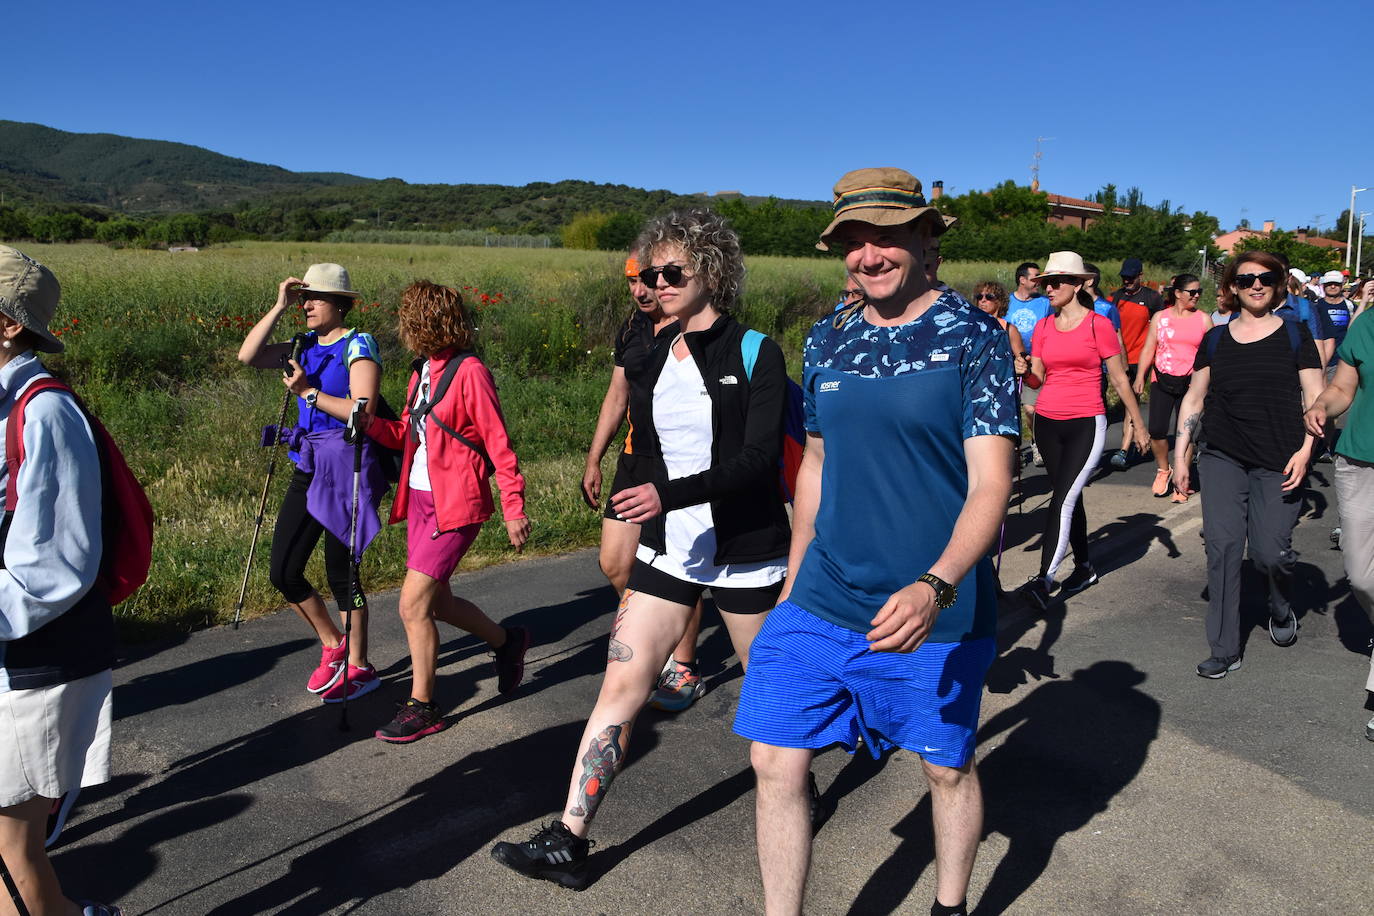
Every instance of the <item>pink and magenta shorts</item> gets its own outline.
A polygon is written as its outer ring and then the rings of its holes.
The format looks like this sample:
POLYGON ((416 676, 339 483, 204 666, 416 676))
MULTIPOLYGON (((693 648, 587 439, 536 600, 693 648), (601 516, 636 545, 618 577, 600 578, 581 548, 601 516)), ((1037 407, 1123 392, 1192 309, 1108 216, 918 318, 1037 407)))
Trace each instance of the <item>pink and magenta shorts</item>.
POLYGON ((438 532, 438 521, 432 492, 412 488, 408 494, 407 537, 408 548, 407 568, 420 572, 436 580, 448 582, 462 558, 475 540, 481 528, 481 522, 473 523, 451 531, 438 532))

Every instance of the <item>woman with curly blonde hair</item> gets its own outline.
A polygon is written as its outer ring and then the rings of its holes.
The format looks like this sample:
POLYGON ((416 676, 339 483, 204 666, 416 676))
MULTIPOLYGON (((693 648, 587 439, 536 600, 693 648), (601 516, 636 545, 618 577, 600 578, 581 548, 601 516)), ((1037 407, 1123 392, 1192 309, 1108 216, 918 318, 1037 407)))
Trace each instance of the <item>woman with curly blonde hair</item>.
POLYGON ((473 603, 452 593, 450 579, 484 522, 495 513, 489 478, 494 472, 501 492, 502 509, 510 543, 519 551, 527 540, 530 524, 524 513, 524 481, 508 437, 492 374, 472 350, 473 332, 458 291, 426 281, 416 281, 402 293, 399 315, 400 340, 417 354, 404 412, 398 421, 372 417, 365 427, 368 436, 387 448, 403 449, 403 464, 390 522, 408 521, 407 573, 401 591, 399 608, 411 654, 412 690, 392 721, 375 733, 377 738, 392 743, 408 743, 443 729, 447 724, 433 698, 439 640, 436 619, 479 636, 494 649, 499 693, 509 693, 521 682, 530 635, 524 627, 501 627, 473 603))
POLYGON ((722 218, 706 209, 672 212, 646 224, 637 256, 641 279, 652 291, 663 313, 679 322, 679 333, 651 349, 642 384, 631 389, 631 397, 641 396, 644 428, 636 427, 636 451, 649 460, 649 482, 615 492, 610 503, 619 518, 641 526, 639 546, 612 630, 605 676, 573 761, 567 801, 560 816, 523 843, 497 842, 492 857, 522 874, 580 888, 586 884, 587 834, 598 807, 623 764, 633 726, 704 590, 710 589, 742 666, 748 665, 750 647, 768 611, 774 607, 785 577, 790 530, 778 478, 788 383, 781 350, 773 340, 748 330, 727 313, 740 297, 745 271, 738 237, 722 218))

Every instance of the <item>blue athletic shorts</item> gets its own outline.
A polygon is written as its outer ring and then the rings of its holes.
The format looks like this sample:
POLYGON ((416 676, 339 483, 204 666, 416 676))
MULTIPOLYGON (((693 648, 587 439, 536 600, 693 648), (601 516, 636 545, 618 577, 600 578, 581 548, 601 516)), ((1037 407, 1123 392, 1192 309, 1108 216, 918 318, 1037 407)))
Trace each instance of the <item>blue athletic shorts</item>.
POLYGON ((771 611, 751 648, 734 726, 736 734, 771 746, 820 749, 837 743, 853 754, 861 737, 875 758, 895 746, 917 753, 935 766, 962 767, 973 755, 985 675, 995 655, 995 639, 991 637, 956 643, 925 643, 912 653, 871 652, 864 634, 834 625, 785 600, 771 611))

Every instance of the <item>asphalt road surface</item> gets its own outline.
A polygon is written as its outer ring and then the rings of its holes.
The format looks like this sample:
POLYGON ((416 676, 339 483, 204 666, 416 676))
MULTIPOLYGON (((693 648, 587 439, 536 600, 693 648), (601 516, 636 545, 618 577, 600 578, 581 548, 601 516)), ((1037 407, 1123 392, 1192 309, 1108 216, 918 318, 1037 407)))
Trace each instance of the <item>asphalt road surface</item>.
MULTIPOLYGON (((437 695, 453 725, 411 746, 388 746, 371 737, 406 694, 408 663, 394 593, 373 596, 372 656, 387 684, 349 708, 350 731, 341 731, 339 707, 323 706, 303 689, 319 648, 289 611, 140 651, 116 670, 115 778, 84 795, 53 858, 71 894, 120 902, 128 914, 487 914, 743 914, 763 911, 753 841, 753 794, 747 744, 729 730, 741 677, 718 619, 710 610, 700 652, 710 689, 694 707, 674 717, 647 710, 635 731, 627 766, 602 806, 594 833, 593 884, 581 894, 522 878, 489 859, 493 841, 522 839, 561 807, 583 720, 598 690, 614 603, 591 551, 545 560, 526 560, 456 578, 456 588, 501 621, 529 626, 535 635, 524 685, 507 699, 497 696, 486 647, 462 633, 443 630, 437 695)), ((1300 640, 1285 650, 1270 643, 1253 578, 1244 667, 1219 682, 1198 678, 1193 668, 1207 653, 1199 497, 1182 506, 1149 496, 1150 465, 1100 476, 1085 492, 1100 583, 1037 617, 1005 604, 999 657, 989 675, 977 752, 987 805, 986 831, 969 894, 979 913, 1374 913, 1374 744, 1363 736, 1370 627, 1342 581, 1340 555, 1327 540, 1337 515, 1329 465, 1317 465, 1298 532, 1300 640)), ((926 913, 935 892, 929 802, 915 755, 900 750, 881 761, 833 750, 818 756, 814 771, 834 812, 818 834, 806 909, 815 914, 926 913)), ((1028 467, 1008 518, 1001 579, 1010 590, 1035 571, 1047 489, 1043 473, 1028 467)))

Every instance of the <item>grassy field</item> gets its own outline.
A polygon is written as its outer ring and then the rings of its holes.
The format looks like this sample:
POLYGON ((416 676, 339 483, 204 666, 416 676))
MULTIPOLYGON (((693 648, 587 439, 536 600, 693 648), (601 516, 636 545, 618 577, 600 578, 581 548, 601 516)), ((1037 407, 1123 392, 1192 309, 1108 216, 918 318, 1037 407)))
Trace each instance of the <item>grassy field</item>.
MULTIPOLYGON (((137 639, 223 622, 233 613, 268 456, 257 444, 259 427, 277 420, 285 392, 276 374, 245 369, 233 358, 243 335, 275 298, 276 283, 315 262, 334 261, 347 266, 365 299, 350 317, 354 325, 377 336, 384 355, 383 393, 394 406, 403 401, 410 357, 395 338, 395 311, 400 291, 416 277, 459 286, 474 312, 483 357, 493 369, 527 483, 528 514, 536 524, 526 554, 554 553, 596 544, 600 521, 578 496, 585 452, 609 375, 611 334, 630 309, 617 255, 585 251, 350 244, 248 243, 194 253, 116 250, 94 245, 25 246, 25 251, 53 268, 64 288, 55 326, 69 349, 46 362, 72 382, 109 427, 147 487, 159 523, 149 583, 118 610, 126 638, 137 639)), ((800 376, 800 351, 806 330, 833 302, 844 281, 839 259, 753 258, 738 318, 780 340, 794 376, 800 376)), ((385 530, 365 556, 362 577, 370 590, 397 584, 404 574, 404 532, 396 527, 385 530)), ((272 518, 290 470, 282 454, 245 607, 259 614, 282 603, 265 576, 272 518)), ((956 263, 943 266, 941 279, 965 291, 985 277, 1011 285, 1012 264, 956 263)), ((467 568, 514 559, 498 520, 488 525, 463 564, 467 568)), ((279 326, 280 340, 301 328, 294 314, 279 326)), ((318 557, 308 575, 323 583, 318 557)))

